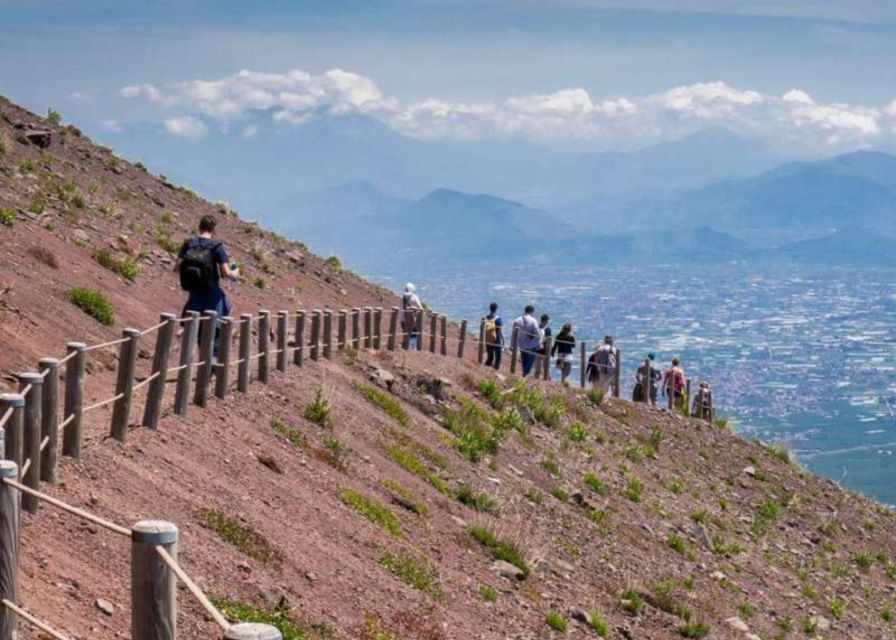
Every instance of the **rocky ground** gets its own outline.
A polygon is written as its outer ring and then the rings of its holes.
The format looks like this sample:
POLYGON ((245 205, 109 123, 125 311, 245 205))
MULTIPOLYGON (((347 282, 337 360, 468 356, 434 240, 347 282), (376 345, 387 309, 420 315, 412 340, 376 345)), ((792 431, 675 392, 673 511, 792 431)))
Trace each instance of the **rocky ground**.
MULTIPOLYGON (((289 637, 426 640, 584 637, 634 638, 893 638, 895 520, 890 511, 800 470, 783 452, 735 437, 725 429, 658 410, 537 383, 524 386, 480 369, 473 361, 422 353, 348 351, 254 384, 248 395, 234 393, 182 418, 166 414, 156 432, 133 425, 125 445, 107 438, 109 410, 91 413, 84 455, 79 462, 64 459, 52 494, 126 526, 146 517, 174 521, 181 529, 180 560, 190 574, 231 613, 266 615, 283 623, 289 637)), ((214 205, 93 145, 75 131, 0 101, 0 210, 13 210, 12 226, 0 225, 0 368, 10 389, 17 371, 32 368, 40 356, 61 355, 68 340, 95 342, 117 337, 124 326, 147 327, 182 303, 165 238, 180 242, 203 213, 218 212, 221 237, 247 272, 247 282, 231 289, 237 311, 394 305, 388 293, 214 205), (67 301, 72 285, 102 289, 115 309, 116 323, 106 328, 67 301), (98 249, 140 267, 133 282, 96 263, 98 249), (50 130, 50 146, 18 142, 28 130, 50 130)), ((124 539, 46 507, 35 517, 23 515, 21 601, 74 638, 115 638, 129 634, 129 549, 124 539)), ((110 349, 92 354, 87 401, 110 395, 117 353, 110 349)), ((180 591, 179 634, 190 639, 219 633, 184 589, 180 591)))

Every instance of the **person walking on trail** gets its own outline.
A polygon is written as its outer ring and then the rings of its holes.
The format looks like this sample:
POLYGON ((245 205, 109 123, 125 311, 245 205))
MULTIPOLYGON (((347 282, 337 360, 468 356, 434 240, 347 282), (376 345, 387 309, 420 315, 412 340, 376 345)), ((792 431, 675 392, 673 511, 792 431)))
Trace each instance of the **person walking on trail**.
POLYGON ((670 368, 665 371, 663 377, 663 395, 669 399, 670 407, 674 408, 679 406, 684 396, 686 383, 685 375, 678 358, 673 358, 671 362, 670 368))
POLYGON ((552 328, 549 326, 550 318, 548 314, 542 314, 539 323, 539 327, 542 333, 542 344, 540 350, 540 355, 537 361, 535 372, 535 379, 539 378, 543 372, 546 380, 550 380, 550 371, 549 366, 546 366, 550 358, 550 353, 548 353, 548 342, 552 335, 552 328))
POLYGON ((633 394, 633 400, 637 402, 648 402, 652 405, 657 405, 658 389, 658 384, 662 376, 662 372, 653 364, 655 360, 655 354, 651 352, 647 354, 647 360, 649 360, 649 364, 643 363, 638 367, 636 375, 636 385, 633 394), (644 392, 649 388, 649 401, 644 392))
POLYGON ((483 318, 484 328, 484 336, 486 352, 486 360, 485 365, 500 371, 502 350, 504 346, 503 321, 498 312, 498 305, 495 301, 489 304, 489 313, 483 318))
MULTIPOLYGON (((205 215, 200 219, 198 235, 184 241, 178 253, 178 258, 173 269, 178 273, 182 289, 188 292, 188 298, 183 309, 181 317, 185 317, 188 311, 200 312, 215 311, 219 320, 223 317, 231 315, 232 310, 230 302, 221 285, 221 278, 237 279, 241 273, 235 262, 231 264, 223 243, 214 239, 216 220, 212 215, 205 215)), ((217 358, 219 349, 219 333, 217 325, 214 345, 214 357, 217 358)), ((200 336, 202 328, 200 324, 200 336)))
POLYGON ((406 342, 406 349, 416 348, 419 337, 418 329, 419 325, 419 319, 423 309, 423 306, 415 291, 415 286, 411 283, 406 283, 402 299, 402 330, 408 338, 406 342))
POLYGON ((602 343, 597 343, 587 365, 587 378, 592 384, 594 389, 606 396, 609 391, 610 385, 614 382, 617 368, 617 353, 613 345, 613 336, 607 335, 602 343))
POLYGON ((692 416, 708 421, 712 421, 712 406, 711 391, 707 382, 703 381, 699 385, 697 392, 694 397, 693 403, 692 416))
POLYGON ((572 332, 572 325, 569 323, 565 323, 556 337, 551 349, 551 356, 556 355, 556 366, 560 370, 561 378, 561 384, 568 385, 568 378, 570 375, 572 367, 573 355, 576 344, 576 339, 572 332))
POLYGON ((526 377, 530 374, 535 363, 540 354, 542 343, 542 332, 538 322, 533 315, 536 308, 532 305, 527 305, 524 310, 524 314, 515 320, 513 327, 517 332, 522 369, 522 376, 526 377))

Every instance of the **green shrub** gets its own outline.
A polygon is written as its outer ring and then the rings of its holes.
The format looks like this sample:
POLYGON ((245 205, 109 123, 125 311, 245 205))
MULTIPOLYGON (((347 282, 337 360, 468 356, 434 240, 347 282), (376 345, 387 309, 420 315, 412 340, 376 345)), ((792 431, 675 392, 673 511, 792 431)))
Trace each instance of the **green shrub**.
POLYGON ((643 485, 638 477, 633 477, 629 479, 625 493, 626 497, 631 501, 637 503, 641 502, 643 490, 643 485))
POLYGON ((683 538, 674 533, 670 533, 667 539, 667 543, 669 547, 678 553, 692 560, 696 559, 696 555, 690 544, 683 538))
POLYGON ((640 614, 645 608, 646 604, 643 598, 638 591, 632 588, 629 588, 622 594, 621 601, 623 609, 629 613, 636 615, 640 614))
POLYGON ((845 610, 846 605, 845 601, 841 600, 837 598, 833 598, 829 604, 829 609, 831 614, 834 619, 838 620, 842 620, 845 610))
POLYGON ((518 545, 512 542, 500 539, 493 531, 486 527, 481 525, 474 525, 469 528, 469 532, 474 539, 492 552, 493 558, 505 561, 516 567, 527 577, 531 574, 531 569, 525 560, 523 552, 518 545))
POLYGON ((281 559, 280 554, 274 549, 270 545, 262 535, 249 526, 241 523, 223 512, 212 509, 204 509, 199 512, 199 523, 213 531, 225 541, 229 543, 246 555, 266 565, 278 565, 281 559))
POLYGON ((481 409, 474 404, 467 402, 458 411, 445 411, 443 425, 456 436, 455 446, 462 455, 473 463, 478 462, 487 455, 493 455, 497 453, 506 433, 495 428, 481 409))
POLYGON ((498 595, 497 591, 489 585, 484 584, 479 586, 479 593, 483 600, 490 602, 496 602, 498 595))
POLYGON ((610 626, 606 619, 598 612, 596 611, 590 613, 590 624, 599 637, 606 638, 609 636, 610 626))
POLYGON ((330 420, 330 406, 328 401, 323 395, 322 389, 318 389, 312 402, 306 406, 303 414, 305 419, 317 424, 324 426, 328 424, 330 420))
POLYGON ((441 598, 441 592, 439 588, 435 571, 428 561, 404 551, 386 551, 380 556, 379 564, 385 569, 413 588, 430 593, 438 598, 441 598))
POLYGON ((539 462, 539 465, 553 476, 560 476, 560 467, 556 460, 556 456, 553 452, 549 452, 546 457, 539 462))
POLYGON ((757 537, 765 534, 770 528, 773 523, 780 517, 781 511, 781 507, 779 503, 772 499, 766 499, 761 503, 759 507, 751 528, 752 533, 757 537))
POLYGON ((18 215, 15 209, 8 207, 6 208, 0 208, 0 224, 7 227, 13 227, 15 223, 18 219, 18 215))
POLYGON ((852 557, 853 562, 863 571, 867 572, 875 563, 875 558, 871 553, 865 552, 857 552, 852 557))
POLYGON ((291 443, 295 446, 303 448, 307 446, 307 442, 303 434, 299 431, 290 427, 279 419, 276 418, 271 420, 270 427, 277 433, 283 436, 291 443))
POLYGON ((234 600, 212 597, 211 601, 231 623, 248 622, 267 624, 274 626, 280 631, 283 640, 307 640, 306 631, 292 618, 288 607, 279 607, 272 609, 260 609, 250 604, 234 600))
POLYGON ((607 492, 607 488, 604 482, 593 473, 587 473, 584 477, 584 483, 599 495, 604 496, 607 492))
POLYGON ((83 311, 97 320, 103 325, 110 326, 114 324, 114 312, 112 306, 101 292, 84 287, 75 287, 68 291, 69 300, 83 311))
POLYGON ((19 167, 19 171, 22 175, 26 175, 32 173, 36 169, 36 165, 34 161, 30 159, 25 159, 20 162, 19 167))
POLYGON ((567 428, 567 438, 573 442, 584 442, 587 435, 587 429, 585 425, 580 422, 572 422, 567 428))
POLYGON ((374 405, 378 407, 403 426, 407 426, 410 420, 408 415, 399 402, 395 400, 379 389, 371 385, 358 383, 354 385, 364 398, 374 405))
POLYGON ((479 392, 494 409, 501 409, 503 405, 504 400, 497 382, 493 380, 481 380, 477 386, 479 392))
POLYGON ((39 199, 35 199, 28 205, 28 211, 35 214, 39 215, 45 212, 45 204, 43 200, 39 199))
POLYGON ((559 486, 554 486, 551 490, 551 494, 558 500, 562 502, 567 502, 569 498, 568 492, 559 486))
POLYGON ((396 442, 390 442, 383 445, 387 456, 408 472, 418 476, 425 480, 442 494, 449 495, 451 491, 442 479, 438 476, 419 458, 417 454, 406 446, 396 442))
POLYGON ((591 389, 586 392, 586 396, 593 406, 598 407, 603 403, 604 398, 604 394, 601 390, 591 389))
POLYGON ((128 258, 115 258, 108 250, 96 250, 92 256, 94 260, 102 266, 120 275, 130 281, 134 281, 138 277, 140 270, 138 265, 132 260, 128 258))
POLYGON ((336 256, 332 255, 325 260, 325 265, 329 268, 336 271, 341 270, 342 267, 340 259, 336 256))
POLYGON ((345 444, 338 438, 334 436, 329 436, 324 439, 324 449, 319 452, 319 458, 331 466, 343 472, 346 467, 346 458, 349 450, 345 444))
POLYGON ((687 622, 679 629, 680 635, 685 638, 694 639, 702 639, 708 637, 711 631, 711 628, 709 624, 703 621, 687 622))
POLYGON ((53 126, 59 126, 62 120, 61 115, 59 112, 49 107, 48 112, 46 119, 47 123, 53 126))
POLYGON ((375 500, 348 488, 344 487, 339 489, 338 496, 342 502, 364 517, 385 530, 394 537, 398 538, 403 535, 403 530, 400 522, 396 516, 387 508, 375 500))
POLYGON ((567 620, 560 614, 554 611, 550 611, 546 616, 545 623, 554 630, 566 633, 568 626, 567 620))
POLYGON ((500 510, 498 502, 494 497, 487 493, 483 492, 476 493, 469 484, 462 484, 458 490, 456 496, 459 501, 477 511, 498 514, 500 510))

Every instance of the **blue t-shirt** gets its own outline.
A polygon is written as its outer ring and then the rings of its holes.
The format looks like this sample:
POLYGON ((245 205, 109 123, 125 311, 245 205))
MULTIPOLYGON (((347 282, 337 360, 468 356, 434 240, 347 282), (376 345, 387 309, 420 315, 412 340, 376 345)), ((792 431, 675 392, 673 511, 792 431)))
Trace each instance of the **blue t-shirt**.
POLYGON ((185 310, 202 312, 208 310, 217 310, 220 316, 230 314, 226 299, 226 295, 221 287, 220 278, 220 265, 228 263, 229 259, 223 244, 213 239, 197 236, 184 242, 178 254, 179 259, 183 259, 187 250, 192 247, 213 246, 213 256, 216 267, 213 271, 211 288, 205 291, 197 292, 190 292, 186 305, 185 310), (223 302, 224 308, 220 307, 223 302))

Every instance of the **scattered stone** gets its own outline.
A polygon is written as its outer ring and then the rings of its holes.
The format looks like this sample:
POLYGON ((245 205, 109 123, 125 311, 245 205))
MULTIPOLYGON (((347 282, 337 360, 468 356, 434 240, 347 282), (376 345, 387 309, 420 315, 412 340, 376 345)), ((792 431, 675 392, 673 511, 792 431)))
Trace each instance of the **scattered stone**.
POLYGON ((382 388, 385 388, 391 391, 393 385, 395 381, 394 375, 383 369, 377 368, 369 374, 368 379, 374 384, 382 388))
POLYGON ((817 631, 822 632, 830 630, 831 624, 829 620, 823 616, 818 615, 810 617, 810 623, 814 624, 817 631))
POLYGON ((85 243, 89 241, 89 236, 84 230, 80 229, 75 229, 72 234, 73 239, 77 242, 85 243))
POLYGON ((251 567, 247 562, 243 561, 239 561, 236 566, 237 566, 237 569, 245 573, 251 573, 251 567))
POLYGON ((581 609, 576 609, 572 611, 571 616, 572 618, 585 624, 589 626, 592 624, 591 615, 587 612, 581 609))
POLYGON ((501 560, 497 560, 491 565, 491 570, 499 576, 509 579, 522 580, 526 577, 522 570, 506 561, 501 560))
POLYGON ((47 130, 28 130, 20 137, 20 141, 24 140, 25 143, 33 144, 41 149, 45 149, 50 146, 52 138, 52 133, 47 130))
POLYGON ((96 608, 106 615, 109 616, 113 615, 115 611, 115 606, 107 600, 99 598, 95 602, 96 608))
POLYGON ((520 470, 514 466, 508 463, 507 467, 510 471, 516 475, 521 477, 525 474, 520 470))
POLYGON ((748 625, 742 620, 737 616, 726 619, 725 622, 727 625, 736 630, 746 633, 750 631, 748 625))
POLYGON ((743 469, 743 473, 752 477, 755 477, 756 473, 756 470, 754 466, 750 465, 743 469))
POLYGON ((452 521, 453 521, 459 526, 466 528, 468 526, 467 525, 466 521, 459 517, 455 516, 451 516, 452 521))
POLYGON ((720 581, 725 580, 726 578, 725 574, 720 571, 714 571, 710 576, 713 580, 720 581))
POLYGON ((492 483, 497 485, 501 485, 501 481, 499 478, 495 477, 487 477, 488 481, 492 483))
POLYGON ((314 582, 317 580, 317 576, 314 572, 310 572, 310 571, 305 573, 305 578, 310 582, 314 582))
POLYGON ((268 455, 262 454, 257 456, 258 461, 263 465, 278 474, 283 474, 282 469, 274 458, 268 455))

